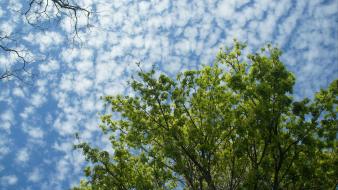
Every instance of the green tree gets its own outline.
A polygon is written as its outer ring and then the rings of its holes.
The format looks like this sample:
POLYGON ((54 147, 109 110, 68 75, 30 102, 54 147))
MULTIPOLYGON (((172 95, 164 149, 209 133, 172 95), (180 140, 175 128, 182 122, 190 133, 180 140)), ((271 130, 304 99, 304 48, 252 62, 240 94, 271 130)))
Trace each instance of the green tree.
POLYGON ((337 106, 338 80, 333 81, 327 90, 321 90, 313 100, 306 98, 300 101, 293 100, 292 95, 295 78, 285 67, 280 60, 281 51, 268 44, 260 53, 247 55, 247 59, 242 58, 242 51, 246 46, 236 41, 232 47, 218 52, 216 61, 213 65, 205 66, 200 70, 192 70, 181 73, 174 79, 163 74, 157 76, 154 69, 149 72, 139 71, 137 79, 133 79, 130 84, 135 93, 134 96, 108 96, 103 99, 112 113, 103 115, 101 127, 104 133, 109 134, 114 153, 111 154, 82 142, 75 147, 81 149, 92 165, 85 168, 86 179, 82 180, 81 185, 73 189, 173 189, 177 188, 190 189, 276 189, 335 189, 338 174, 337 137, 337 106))

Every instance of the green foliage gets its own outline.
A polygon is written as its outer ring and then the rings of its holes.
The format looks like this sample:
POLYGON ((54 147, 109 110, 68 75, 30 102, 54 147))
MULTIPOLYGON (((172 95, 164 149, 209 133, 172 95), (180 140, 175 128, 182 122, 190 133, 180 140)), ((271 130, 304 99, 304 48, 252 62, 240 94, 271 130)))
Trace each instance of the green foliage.
POLYGON ((155 70, 138 73, 139 80, 133 79, 130 84, 135 92, 135 96, 108 96, 103 99, 110 107, 113 114, 119 115, 118 119, 109 115, 103 115, 101 127, 105 133, 109 135, 114 153, 111 154, 83 143, 75 146, 81 149, 86 157, 93 165, 85 169, 86 178, 76 189, 173 189, 177 188, 192 189, 320 189, 333 189, 337 181, 338 172, 337 139, 337 106, 338 80, 334 81, 327 90, 322 90, 316 94, 314 100, 305 99, 300 101, 293 100, 292 95, 295 78, 285 67, 279 59, 281 51, 269 45, 259 54, 250 54, 245 61, 241 56, 245 45, 235 41, 233 48, 219 51, 215 64, 200 69, 183 72, 173 79, 163 74, 155 78, 155 70))

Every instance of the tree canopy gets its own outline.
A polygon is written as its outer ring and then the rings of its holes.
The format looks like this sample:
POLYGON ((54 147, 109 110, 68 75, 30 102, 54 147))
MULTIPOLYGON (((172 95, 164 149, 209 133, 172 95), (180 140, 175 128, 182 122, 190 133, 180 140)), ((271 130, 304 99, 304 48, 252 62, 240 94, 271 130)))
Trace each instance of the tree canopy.
POLYGON ((130 85, 134 91, 133 95, 108 96, 103 99, 110 111, 101 117, 101 130, 110 137, 113 153, 92 147, 87 143, 81 143, 74 146, 82 150, 87 160, 92 163, 84 170, 86 177, 74 190, 95 189, 209 189, 332 189, 336 187, 338 173, 337 126, 337 106, 338 80, 333 81, 327 89, 316 93, 312 99, 306 98, 299 100, 293 99, 293 87, 295 83, 295 77, 280 60, 281 51, 277 48, 268 45, 259 52, 243 57, 244 44, 235 41, 233 47, 219 50, 214 64, 204 66, 199 70, 191 70, 178 74, 176 78, 157 73, 153 68, 149 73, 141 70, 136 78, 131 80, 130 85))

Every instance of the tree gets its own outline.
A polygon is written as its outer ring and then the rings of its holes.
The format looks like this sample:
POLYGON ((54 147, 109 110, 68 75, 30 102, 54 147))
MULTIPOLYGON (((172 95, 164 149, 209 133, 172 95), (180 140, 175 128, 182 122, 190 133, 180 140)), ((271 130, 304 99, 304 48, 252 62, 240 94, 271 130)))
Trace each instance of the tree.
MULTIPOLYGON (((73 40, 78 37, 79 27, 79 23, 78 21, 80 16, 85 16, 88 22, 91 11, 85 8, 78 5, 70 0, 29 0, 26 5, 21 8, 17 10, 13 10, 16 14, 23 15, 27 23, 31 26, 36 29, 46 30, 56 22, 52 21, 60 22, 62 18, 66 17, 70 18, 73 22, 74 33, 73 40)), ((24 47, 19 38, 18 32, 10 33, 0 30, 0 55, 7 56, 11 58, 6 65, 0 65, 0 80, 15 78, 23 81, 26 75, 31 76, 31 74, 26 67, 31 63, 35 61, 34 57, 28 49, 24 47)))
POLYGON ((223 189, 332 189, 336 187, 338 173, 337 138, 337 110, 338 80, 333 81, 327 90, 321 90, 313 100, 306 98, 297 102, 291 97, 296 77, 288 71, 280 60, 281 51, 269 44, 258 53, 248 55, 246 59, 241 57, 245 45, 235 41, 233 47, 220 51, 214 64, 205 66, 200 70, 191 70, 180 73, 175 80, 164 74, 157 75, 154 69, 149 72, 139 71, 137 79, 132 79, 130 84, 135 93, 135 96, 109 96, 102 98, 111 110, 110 114, 106 114, 101 117, 102 122, 100 126, 105 134, 109 135, 114 154, 110 154, 106 151, 91 147, 87 142, 74 145, 83 151, 85 158, 93 164, 84 169, 86 177, 75 190, 88 189, 174 189, 178 187, 186 189, 223 189))

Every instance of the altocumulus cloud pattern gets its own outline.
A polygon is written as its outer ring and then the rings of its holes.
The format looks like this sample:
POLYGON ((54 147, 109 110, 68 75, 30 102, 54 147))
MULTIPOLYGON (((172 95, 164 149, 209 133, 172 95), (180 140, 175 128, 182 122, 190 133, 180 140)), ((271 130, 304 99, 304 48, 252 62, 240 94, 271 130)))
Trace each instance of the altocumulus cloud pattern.
MULTIPOLYGON (((278 45, 284 52, 282 59, 289 69, 298 76, 295 91, 298 97, 310 96, 314 92, 327 86, 331 80, 338 77, 338 0, 243 0, 239 1, 231 0, 218 1, 210 0, 187 0, 173 1, 165 0, 143 1, 81 0, 77 4, 95 11, 90 18, 90 26, 87 30, 79 31, 79 43, 68 43, 72 40, 66 35, 73 29, 68 18, 62 18, 60 23, 45 30, 34 29, 25 21, 24 17, 15 11, 27 5, 27 1, 9 0, 0 2, 0 31, 16 34, 21 46, 27 47, 34 56, 44 55, 41 61, 32 63, 28 66, 35 75, 33 82, 26 84, 16 80, 0 83, 0 189, 66 189, 77 183, 82 174, 82 168, 85 161, 80 152, 73 150, 73 144, 77 142, 73 135, 78 132, 82 140, 89 141, 110 151, 107 137, 101 135, 98 126, 99 120, 98 113, 102 112, 104 107, 99 100, 101 96, 129 92, 126 81, 138 70, 135 62, 142 62, 141 67, 148 68, 154 65, 162 72, 174 74, 185 69, 197 68, 202 64, 211 64, 220 47, 231 44, 234 37, 247 44, 251 50, 255 50, 268 42, 278 45)), ((4 56, 0 58, 0 65, 10 62, 13 58, 4 56)), ((87 22, 80 19, 79 25, 87 22)))

